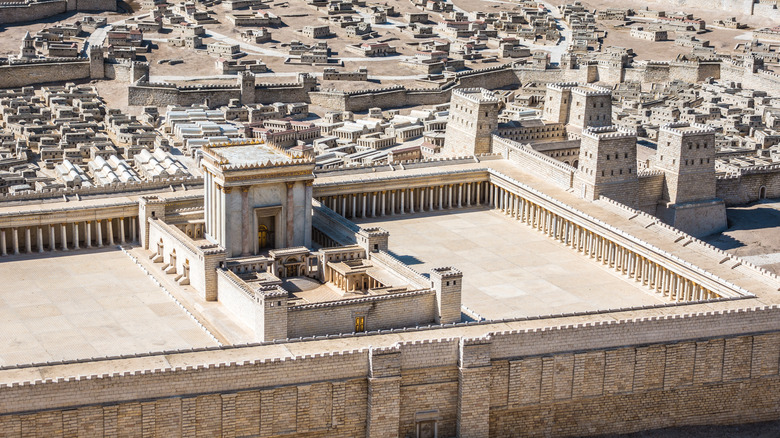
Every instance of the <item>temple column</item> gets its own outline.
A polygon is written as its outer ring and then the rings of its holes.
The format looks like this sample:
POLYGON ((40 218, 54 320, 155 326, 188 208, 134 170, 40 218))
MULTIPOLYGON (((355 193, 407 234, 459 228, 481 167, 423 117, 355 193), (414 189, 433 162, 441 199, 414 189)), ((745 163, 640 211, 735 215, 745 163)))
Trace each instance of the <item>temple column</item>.
POLYGON ((481 206, 481 198, 480 200, 481 194, 481 187, 482 183, 481 182, 477 182, 475 186, 476 194, 476 204, 477 206, 481 206))
POLYGON ((5 229, 0 229, 0 254, 1 256, 5 256, 7 255, 7 251, 6 244, 7 246, 6 240, 6 236, 5 229))
POLYGON ((113 219, 108 219, 107 222, 107 227, 108 241, 110 246, 114 246, 113 225, 113 219))
POLYGON ((428 190, 429 196, 428 203, 429 201, 429 207, 428 211, 433 211, 434 209, 434 203, 435 193, 436 189, 434 187, 430 187, 428 190))
POLYGON ((294 189, 295 182, 286 182, 286 202, 285 211, 286 227, 285 246, 288 247, 294 246, 294 224, 295 226, 294 213, 295 209, 294 204, 294 189))
POLYGON ((55 251, 56 249, 55 229, 55 225, 50 223, 49 228, 49 241, 50 239, 49 246, 51 251, 55 251))
POLYGON ((371 197, 371 217, 376 217, 377 196, 377 192, 372 192, 371 197))
POLYGON ((363 193, 362 196, 362 213, 361 217, 366 219, 367 215, 367 205, 368 193, 363 193))
POLYGON ((61 227, 61 236, 62 238, 61 247, 63 251, 68 250, 67 241, 67 231, 66 224, 62 222, 61 227))
POLYGON ((90 248, 92 247, 91 230, 91 222, 86 220, 85 225, 85 244, 86 248, 90 248))
POLYGON ((395 203, 396 194, 397 190, 392 190, 390 193, 390 195, 391 215, 394 215, 395 213, 395 209, 396 201, 395 203))
POLYGON ((466 205, 470 207, 471 205, 472 187, 473 183, 467 183, 466 186, 466 205))
POLYGON ((386 191, 382 191, 381 194, 381 203, 380 216, 384 216, 386 212, 386 191))
POLYGON ((102 233, 101 224, 101 220, 97 220, 96 223, 96 231, 97 247, 102 247, 103 245, 102 233))
MULTIPOLYGON (((37 248, 39 253, 40 253, 44 252, 43 237, 43 227, 38 225, 37 230, 37 248)), ((4 232, 0 231, 3 235, 2 236, 2 240, 0 243, 1 247, 2 245, 2 250, 3 254, 1 255, 5 255, 5 245, 4 232)))
POLYGON ((401 189, 399 193, 400 197, 400 214, 404 214, 405 212, 405 189, 401 189))
POLYGON ((73 224, 73 241, 74 249, 78 250, 80 248, 79 245, 79 235, 78 222, 77 222, 73 224))
POLYGON ((120 216, 119 220, 120 232, 119 230, 120 238, 120 243, 124 245, 126 243, 125 234, 125 218, 120 216))
POLYGON ((447 186, 448 196, 448 207, 450 210, 453 206, 453 185, 451 184, 447 186))
POLYGON ((352 194, 351 197, 351 206, 350 217, 354 218, 357 217, 357 210, 356 206, 357 202, 357 194, 352 194))
POLYGON ((13 254, 18 256, 19 252, 19 246, 18 229, 16 228, 12 228, 12 234, 13 254))
POLYGON ((240 189, 241 203, 241 211, 242 219, 241 230, 242 256, 248 256, 253 250, 255 236, 256 232, 250 231, 250 212, 248 195, 249 187, 243 185, 240 189), (250 235, 251 239, 251 244, 250 241, 250 235))
POLYGON ((341 209, 340 214, 344 217, 346 217, 346 197, 345 195, 341 195, 341 209))
POLYGON ((415 213, 415 212, 414 205, 415 207, 414 196, 415 190, 416 189, 412 188, 409 191, 409 213, 411 214, 415 213))
POLYGON ((445 191, 444 186, 439 186, 438 189, 439 194, 438 205, 438 210, 443 210, 444 200, 444 193, 445 191))
POLYGON ((31 232, 30 227, 25 227, 25 252, 29 254, 30 253, 32 252, 31 243, 31 232))

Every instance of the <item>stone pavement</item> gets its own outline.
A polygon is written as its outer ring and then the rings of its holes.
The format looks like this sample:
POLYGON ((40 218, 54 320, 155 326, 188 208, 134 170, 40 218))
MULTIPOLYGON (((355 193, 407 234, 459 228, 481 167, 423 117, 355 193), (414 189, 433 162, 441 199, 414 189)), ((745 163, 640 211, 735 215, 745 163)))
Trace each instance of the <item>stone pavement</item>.
POLYGON ((0 270, 0 366, 18 364, 115 355, 218 345, 215 341, 124 254, 117 249, 70 251, 4 258, 0 270))
POLYGON ((434 267, 453 266, 464 272, 462 303, 486 319, 496 319, 609 309, 657 304, 664 301, 636 283, 628 280, 522 224, 498 212, 482 208, 448 211, 358 220, 358 224, 369 224, 387 229, 390 233, 390 250, 414 269, 424 274, 434 267))

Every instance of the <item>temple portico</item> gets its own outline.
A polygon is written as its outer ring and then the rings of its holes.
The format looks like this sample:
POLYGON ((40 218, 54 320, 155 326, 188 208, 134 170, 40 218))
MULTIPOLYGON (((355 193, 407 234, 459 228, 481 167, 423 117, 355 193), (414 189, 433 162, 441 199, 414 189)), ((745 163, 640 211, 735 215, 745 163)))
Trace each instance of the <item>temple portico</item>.
POLYGON ((287 151, 263 144, 258 140, 212 145, 203 148, 203 164, 205 176, 205 220, 206 238, 225 248, 229 257, 254 255, 270 249, 298 246, 309 246, 311 241, 311 200, 314 163, 310 159, 292 155, 287 151))

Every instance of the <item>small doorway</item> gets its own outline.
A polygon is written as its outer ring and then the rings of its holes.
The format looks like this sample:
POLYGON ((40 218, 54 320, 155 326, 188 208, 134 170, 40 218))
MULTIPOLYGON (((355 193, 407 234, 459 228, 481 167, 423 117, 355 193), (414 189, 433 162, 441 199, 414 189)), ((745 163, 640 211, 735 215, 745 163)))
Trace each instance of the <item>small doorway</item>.
POLYGON ((365 317, 363 316, 359 316, 355 318, 355 332, 364 332, 365 330, 365 317))
POLYGON ((437 438, 436 421, 434 420, 429 420, 427 421, 421 421, 417 423, 417 438, 437 438))
POLYGON ((268 247, 268 233, 269 231, 266 225, 261 224, 258 228, 258 248, 261 249, 268 247))
POLYGON ((761 186, 759 189, 759 198, 757 199, 761 200, 766 199, 766 188, 765 186, 761 186))

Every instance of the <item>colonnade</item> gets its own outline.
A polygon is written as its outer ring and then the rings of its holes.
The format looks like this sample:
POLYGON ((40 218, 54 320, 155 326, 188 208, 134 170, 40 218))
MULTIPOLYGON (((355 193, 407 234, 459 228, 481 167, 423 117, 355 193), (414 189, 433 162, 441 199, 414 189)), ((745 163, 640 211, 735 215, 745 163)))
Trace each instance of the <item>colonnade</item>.
POLYGON ((440 210, 484 205, 486 198, 486 188, 489 182, 469 182, 417 187, 382 190, 359 193, 331 195, 317 198, 321 203, 346 218, 362 218, 440 210))
POLYGON ((137 216, 105 219, 91 220, 54 224, 0 228, 0 256, 14 254, 50 251, 100 247, 137 241, 137 216))
POLYGON ((719 298, 716 293, 621 244, 617 243, 563 217, 540 205, 518 195, 512 191, 497 185, 491 185, 490 190, 491 205, 502 212, 589 257, 625 275, 669 300, 677 302, 719 298))
POLYGON ((330 277, 329 281, 342 290, 349 292, 365 291, 372 289, 384 287, 382 283, 367 274, 346 275, 335 270, 336 269, 329 268, 330 273, 329 277, 330 277))
POLYGON ((192 222, 194 223, 178 224, 174 225, 183 232, 189 237, 193 239, 198 239, 203 237, 205 232, 205 222, 192 222))

